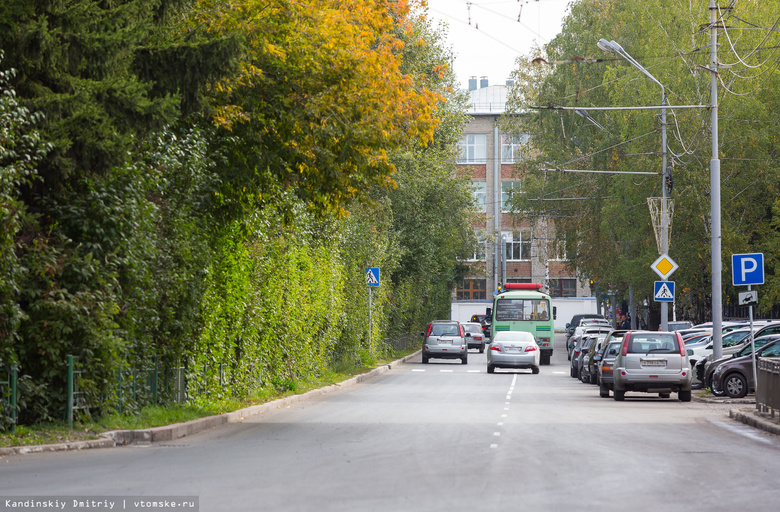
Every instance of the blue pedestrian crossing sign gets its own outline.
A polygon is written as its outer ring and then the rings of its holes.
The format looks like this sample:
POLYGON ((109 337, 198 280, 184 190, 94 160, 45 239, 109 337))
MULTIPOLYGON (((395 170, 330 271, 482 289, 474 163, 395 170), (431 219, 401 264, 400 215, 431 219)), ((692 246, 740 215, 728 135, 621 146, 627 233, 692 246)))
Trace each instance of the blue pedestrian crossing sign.
POLYGON ((366 268, 366 285, 374 287, 380 287, 380 269, 377 267, 366 268))
POLYGON ((673 302, 675 294, 675 282, 671 281, 654 281, 654 300, 658 302, 673 302))

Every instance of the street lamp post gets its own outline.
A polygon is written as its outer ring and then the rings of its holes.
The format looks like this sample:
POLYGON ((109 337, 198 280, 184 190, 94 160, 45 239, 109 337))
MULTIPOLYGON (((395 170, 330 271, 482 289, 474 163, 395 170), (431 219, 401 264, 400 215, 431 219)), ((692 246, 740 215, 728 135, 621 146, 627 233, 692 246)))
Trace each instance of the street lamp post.
MULTIPOLYGON (((667 203, 667 151, 666 110, 667 100, 664 86, 628 53, 622 46, 615 41, 608 41, 602 38, 598 41, 597 46, 605 52, 614 53, 622 57, 660 87, 662 91, 661 109, 662 153, 662 184, 661 227, 660 254, 667 254, 669 249, 669 219, 667 203)), ((668 330, 668 302, 661 302, 661 330, 665 331, 668 330)))

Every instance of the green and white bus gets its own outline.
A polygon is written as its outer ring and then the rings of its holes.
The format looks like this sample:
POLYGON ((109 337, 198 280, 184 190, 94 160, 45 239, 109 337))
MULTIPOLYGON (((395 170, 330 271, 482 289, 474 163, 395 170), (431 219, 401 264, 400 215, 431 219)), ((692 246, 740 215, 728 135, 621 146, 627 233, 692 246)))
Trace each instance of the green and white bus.
POLYGON ((540 364, 548 365, 553 352, 555 310, 552 306, 550 296, 541 291, 541 284, 535 283, 506 283, 495 296, 493 301, 491 333, 503 331, 523 331, 533 333, 541 350, 540 364))

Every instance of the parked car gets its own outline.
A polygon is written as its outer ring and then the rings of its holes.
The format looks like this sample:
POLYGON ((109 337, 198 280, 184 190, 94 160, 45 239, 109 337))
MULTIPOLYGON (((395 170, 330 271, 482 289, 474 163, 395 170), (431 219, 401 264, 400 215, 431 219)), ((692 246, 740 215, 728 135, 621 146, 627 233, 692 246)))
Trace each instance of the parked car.
POLYGON ((671 392, 677 392, 680 401, 690 401, 692 396, 691 387, 691 369, 682 339, 677 332, 629 331, 624 336, 620 351, 616 357, 613 369, 613 383, 614 399, 618 401, 624 400, 626 391, 637 392, 657 393, 663 398, 668 398, 671 392))
POLYGON ((496 333, 491 342, 487 355, 487 373, 494 373, 496 368, 531 369, 533 374, 539 373, 541 351, 533 334, 520 331, 501 331, 496 333))
MULTIPOLYGON (((725 361, 716 368, 712 376, 712 388, 723 390, 724 393, 731 398, 741 398, 755 390, 755 384, 753 376, 752 354, 735 358, 729 361, 725 361)), ((767 344, 760 348, 756 348, 756 358, 767 357, 780 357, 780 342, 774 341, 767 344)))
POLYGON ((573 337, 568 341, 567 348, 569 355, 568 359, 571 360, 574 348, 574 344, 581 339, 583 335, 588 334, 588 335, 601 334, 605 335, 612 331, 612 327, 605 324, 596 324, 589 326, 582 326, 577 328, 573 337))
POLYGON ((594 334, 595 335, 584 336, 579 348, 579 355, 576 360, 576 375, 582 383, 589 383, 589 375, 585 366, 587 356, 595 347, 599 336, 594 334))
POLYGON ((485 340, 481 324, 470 322, 461 324, 464 331, 467 343, 469 349, 474 348, 478 349, 480 353, 484 353, 485 347, 485 340))
MULTIPOLYGON (((692 368, 694 368, 693 376, 694 380, 694 388, 698 384, 702 384, 704 381, 699 381, 699 377, 697 369, 702 360, 706 361, 710 359, 713 353, 713 342, 711 337, 707 338, 706 342, 693 345, 686 344, 687 351, 692 368)), ((728 356, 741 350, 750 341, 750 327, 733 330, 727 333, 722 336, 722 356, 728 356)), ((755 332, 759 328, 754 328, 755 332)))
POLYGON ((569 339, 573 334, 575 329, 580 325, 580 321, 584 318, 594 318, 599 319, 606 320, 603 315, 595 314, 575 314, 572 318, 570 322, 566 324, 566 334, 569 339))
MULTIPOLYGON (((721 389, 715 389, 712 382, 713 374, 720 365, 733 359, 751 355, 752 353, 752 347, 748 341, 739 351, 713 361, 698 362, 695 371, 697 380, 701 381, 704 387, 709 387, 714 395, 718 396, 722 396, 726 393, 721 389)), ((769 335, 754 338, 754 346, 758 349, 770 343, 780 340, 780 335, 769 335)))
POLYGON ((596 355, 594 359, 598 364, 598 380, 600 397, 605 398, 609 398, 609 393, 613 388, 613 371, 614 363, 622 345, 622 335, 621 337, 611 338, 615 341, 605 341, 606 344, 601 354, 596 355))
POLYGON ((424 338, 422 353, 422 360, 423 364, 428 364, 430 358, 456 359, 460 359, 463 365, 468 363, 468 347, 464 330, 461 324, 456 321, 440 320, 431 322, 428 326, 427 330, 420 333, 424 338))
POLYGON ((668 331, 675 331, 687 329, 691 328, 693 324, 689 321, 680 321, 676 322, 668 322, 668 331))
POLYGON ((603 353, 605 346, 606 348, 605 342, 607 335, 599 335, 595 340, 587 354, 583 356, 582 369, 580 374, 580 378, 583 382, 590 383, 595 385, 598 384, 598 363, 595 359, 596 356, 603 353))

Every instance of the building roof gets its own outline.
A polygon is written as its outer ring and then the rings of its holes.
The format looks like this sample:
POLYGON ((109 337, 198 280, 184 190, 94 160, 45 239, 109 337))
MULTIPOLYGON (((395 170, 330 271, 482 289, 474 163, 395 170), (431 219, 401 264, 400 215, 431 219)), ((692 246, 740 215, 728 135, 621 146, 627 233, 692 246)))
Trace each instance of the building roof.
POLYGON ((495 85, 484 87, 469 91, 469 105, 467 113, 471 115, 500 115, 504 113, 506 109, 507 93, 508 88, 504 85, 495 85))

